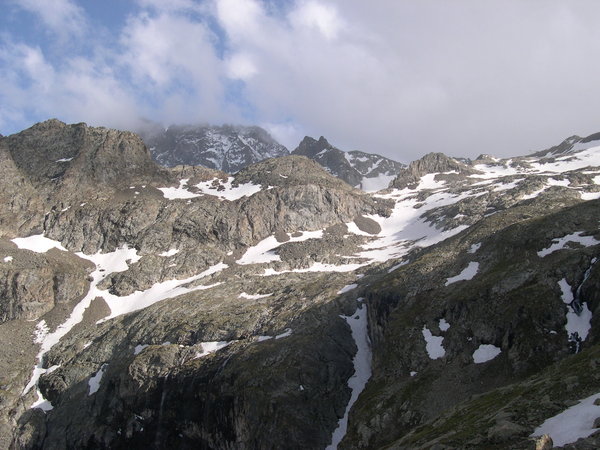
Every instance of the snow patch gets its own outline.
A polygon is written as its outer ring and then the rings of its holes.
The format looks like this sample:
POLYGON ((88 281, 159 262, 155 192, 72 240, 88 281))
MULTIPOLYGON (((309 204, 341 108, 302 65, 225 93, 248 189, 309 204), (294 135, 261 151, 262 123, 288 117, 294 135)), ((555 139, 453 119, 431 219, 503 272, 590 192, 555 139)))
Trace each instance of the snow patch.
POLYGON ((124 314, 126 314, 146 308, 158 302, 196 291, 209 289, 220 284, 219 282, 211 285, 203 285, 192 287, 183 286, 185 285, 219 272, 228 267, 228 265, 223 263, 219 263, 210 267, 201 273, 182 280, 174 279, 156 283, 145 291, 136 291, 131 294, 122 297, 114 295, 107 291, 102 291, 98 290, 98 295, 104 299, 111 311, 110 315, 98 322, 103 322, 124 314))
POLYGON ((100 383, 106 368, 108 364, 103 364, 96 374, 89 379, 88 383, 89 389, 88 396, 92 395, 98 391, 100 387, 100 383))
POLYGON ((446 331, 450 328, 450 324, 443 318, 439 320, 439 324, 438 325, 441 331, 446 331))
POLYGON ((574 296, 571 290, 572 289, 564 277, 563 279, 558 282, 562 295, 561 294, 562 299, 565 304, 570 304, 574 301, 574 296))
POLYGON ((393 266, 387 270, 387 273, 390 273, 405 265, 409 263, 408 259, 393 266))
POLYGON ((464 280, 469 280, 473 279, 478 272, 479 266, 479 262, 470 262, 468 266, 459 274, 453 277, 448 278, 445 283, 445 287, 456 282, 464 280))
POLYGON ((360 189, 366 192, 376 192, 388 188, 389 184, 395 179, 396 175, 387 175, 382 173, 374 177, 363 177, 360 183, 360 189))
POLYGON ((283 333, 279 334, 280 335, 273 336, 265 335, 257 336, 257 341, 260 342, 273 339, 280 339, 291 336, 293 331, 291 328, 286 328, 283 333))
POLYGON ((474 352, 472 356, 475 364, 480 364, 489 361, 497 357, 501 352, 500 348, 490 344, 481 344, 474 352))
POLYGON ((534 431, 530 436, 537 437, 547 434, 552 438, 554 447, 561 447, 567 444, 576 442, 578 439, 587 437, 599 430, 593 426, 596 418, 600 417, 600 407, 594 404, 595 400, 600 398, 600 392, 582 400, 577 404, 556 415, 546 420, 539 426, 534 431))
POLYGON ((600 192, 581 192, 581 199, 585 201, 600 199, 600 192))
POLYGON ((568 310, 566 317, 567 321, 565 328, 570 341, 576 342, 578 336, 583 341, 585 341, 591 328, 592 313, 585 302, 582 306, 581 312, 577 314, 571 305, 567 306, 568 310))
POLYGON ((248 294, 244 292, 243 292, 237 297, 252 300, 256 300, 269 297, 273 295, 272 293, 268 294, 248 294))
POLYGON ((181 179, 178 187, 156 188, 163 192, 163 196, 167 199, 171 200, 182 199, 188 199, 198 197, 202 195, 200 194, 191 192, 183 187, 190 179, 181 179))
MULTIPOLYGON (((253 246, 248 248, 242 257, 235 262, 242 265, 268 263, 277 261, 281 261, 280 257, 273 252, 273 251, 284 243, 280 242, 273 236, 269 236, 253 246)), ((288 234, 289 240, 286 242, 298 242, 310 239, 319 239, 323 237, 323 230, 318 230, 316 231, 308 231, 302 232, 302 235, 294 237, 288 234)))
POLYGON ((8 263, 13 261, 13 257, 11 256, 7 256, 2 260, 6 263, 8 263))
POLYGON ((39 235, 34 235, 24 238, 15 238, 11 240, 21 249, 24 249, 33 251, 39 253, 44 253, 48 251, 53 248, 56 248, 63 251, 67 251, 61 244, 59 241, 53 240, 45 237, 41 234, 39 235))
POLYGON ((204 194, 214 196, 222 200, 227 200, 232 201, 237 200, 243 197, 249 197, 261 191, 262 189, 261 185, 256 185, 251 182, 237 185, 239 186, 232 186, 234 179, 233 177, 229 177, 227 181, 224 183, 218 178, 199 183, 195 186, 204 194), (217 190, 212 184, 217 180, 224 189, 222 190, 217 190))
POLYGON ((280 334, 275 336, 275 339, 279 339, 283 338, 288 337, 292 334, 292 330, 291 328, 287 328, 284 332, 280 334))
POLYGON ((425 325, 422 330, 422 333, 426 343, 426 350, 429 356, 432 360, 444 357, 445 353, 442 343, 444 338, 440 336, 434 336, 428 328, 425 325))
POLYGON ((471 246, 467 252, 468 253, 473 254, 477 252, 481 246, 481 243, 476 243, 472 245, 471 246))
POLYGON ((159 254, 159 256, 164 257, 170 257, 180 252, 180 250, 178 249, 170 249, 167 251, 163 252, 159 254))
POLYGON ((544 257, 558 250, 565 248, 565 245, 570 242, 575 242, 587 247, 595 245, 600 243, 600 241, 596 240, 593 236, 580 236, 585 232, 581 231, 564 236, 560 238, 556 238, 552 240, 552 244, 548 247, 542 250, 537 252, 539 257, 544 257))
POLYGON ((35 330, 34 331, 34 338, 33 342, 38 344, 42 343, 49 332, 49 329, 45 321, 46 320, 41 320, 36 326, 35 330))
POLYGON ((147 347, 148 347, 148 344, 138 344, 134 349, 134 355, 138 355, 139 354, 147 347))
POLYGON ((345 286, 336 293, 339 295, 340 295, 350 291, 358 287, 358 284, 350 284, 345 286))
POLYGON ((229 345, 235 341, 211 341, 205 342, 200 343, 203 352, 198 352, 194 358, 199 358, 215 352, 229 345))
MULTIPOLYGON (((101 291, 96 286, 104 277, 104 276, 114 272, 121 272, 128 269, 128 262, 136 262, 141 258, 135 249, 129 249, 126 245, 112 252, 104 254, 99 253, 89 256, 82 253, 77 253, 78 256, 90 260, 96 264, 96 270, 90 274, 92 279, 89 290, 85 297, 74 307, 69 317, 51 333, 47 332, 41 333, 37 335, 41 346, 37 356, 37 362, 33 370, 31 379, 21 394, 25 395, 32 387, 36 386, 40 376, 50 370, 43 368, 43 356, 55 345, 76 325, 81 322, 84 313, 93 299, 100 295, 101 297, 101 291)), ((47 326, 43 320, 36 328, 42 330, 47 326)))

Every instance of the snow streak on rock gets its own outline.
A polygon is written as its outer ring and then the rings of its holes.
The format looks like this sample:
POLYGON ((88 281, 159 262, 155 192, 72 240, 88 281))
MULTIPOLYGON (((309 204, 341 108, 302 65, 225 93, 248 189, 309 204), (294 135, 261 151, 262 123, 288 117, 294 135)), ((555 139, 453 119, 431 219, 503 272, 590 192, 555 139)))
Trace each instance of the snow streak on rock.
MULTIPOLYGON (((111 273, 124 271, 128 269, 128 261, 134 262, 140 259, 135 249, 130 249, 126 246, 123 247, 110 253, 89 256, 79 253, 78 256, 92 260, 96 265, 96 270, 92 272, 91 276, 92 280, 88 293, 74 308, 67 320, 57 327, 53 332, 49 332, 41 338, 41 347, 37 356, 37 363, 33 371, 31 379, 23 391, 23 395, 27 393, 32 387, 36 386, 40 376, 50 370, 43 368, 43 356, 55 345, 76 325, 81 322, 84 313, 92 301, 97 295, 97 284, 107 275, 111 273)), ((43 405, 45 400, 38 400, 34 406, 38 403, 43 405)), ((38 392, 38 397, 42 399, 41 393, 38 392)), ((43 327, 38 323, 38 327, 43 327)), ((40 339, 39 334, 37 339, 40 339)))
MULTIPOLYGON (((269 236, 253 246, 248 248, 242 257, 235 262, 242 265, 267 263, 281 260, 279 256, 273 251, 283 244, 283 242, 279 242, 275 236, 269 236)), ((288 235, 289 240, 285 242, 299 242, 311 239, 321 239, 323 236, 323 230, 319 230, 315 231, 308 231, 302 232, 300 236, 293 236, 289 234, 288 235)))
POLYGON ((195 358, 199 358, 215 352, 229 345, 235 341, 212 341, 210 342, 203 342, 200 344, 202 348, 202 352, 196 354, 195 358))
POLYGON ((357 352, 353 359, 355 373, 348 379, 348 385, 351 390, 351 397, 346 408, 344 415, 338 422, 338 427, 334 430, 331 444, 326 448, 329 450, 337 449, 337 447, 345 435, 347 430, 349 412, 363 390, 372 373, 371 364, 372 357, 368 333, 367 310, 367 304, 359 305, 355 313, 351 316, 341 316, 349 325, 351 329, 352 335, 357 347, 357 352))

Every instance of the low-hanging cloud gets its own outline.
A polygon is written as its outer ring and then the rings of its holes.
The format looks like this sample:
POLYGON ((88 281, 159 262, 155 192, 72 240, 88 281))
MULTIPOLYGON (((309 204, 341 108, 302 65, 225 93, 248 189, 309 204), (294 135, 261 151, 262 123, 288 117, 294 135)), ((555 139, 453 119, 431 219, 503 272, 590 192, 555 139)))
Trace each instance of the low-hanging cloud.
MULTIPOLYGON (((324 135, 337 147, 381 153, 406 162, 433 150, 471 158, 482 152, 507 156, 545 148, 574 133, 587 134, 600 130, 596 114, 600 88, 595 77, 600 67, 600 30, 593 21, 600 9, 595 1, 568 2, 549 0, 486 2, 463 0, 452 2, 394 0, 370 3, 359 0, 300 0, 276 3, 254 0, 175 1, 140 0, 112 39, 90 39, 90 45, 63 55, 47 54, 38 43, 19 40, 17 35, 5 35, 0 44, 0 128, 14 130, 50 116, 122 128, 134 128, 141 117, 164 122, 252 122, 265 126, 288 147, 295 147, 304 134, 324 135)), ((72 0, 61 0, 59 10, 40 9, 33 11, 37 1, 12 2, 37 16, 59 42, 66 33, 77 37, 90 28, 84 9, 72 0)))

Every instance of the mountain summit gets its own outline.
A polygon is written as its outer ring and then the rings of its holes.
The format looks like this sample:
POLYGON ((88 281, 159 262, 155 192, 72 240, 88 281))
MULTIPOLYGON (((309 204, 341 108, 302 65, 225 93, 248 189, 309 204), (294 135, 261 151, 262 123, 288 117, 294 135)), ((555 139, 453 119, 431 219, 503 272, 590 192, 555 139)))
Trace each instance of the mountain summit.
POLYGON ((306 136, 291 154, 302 155, 314 160, 326 169, 329 173, 342 179, 352 186, 368 191, 377 191, 388 187, 389 182, 394 179, 405 165, 379 155, 356 151, 345 152, 333 146, 323 137, 316 139, 306 136))
POLYGON ((230 173, 234 173, 251 164, 270 158, 283 156, 289 154, 288 150, 272 138, 268 132, 258 126, 241 126, 227 125, 217 126, 204 124, 198 125, 173 125, 164 130, 158 125, 151 124, 140 130, 140 134, 149 148, 155 160, 160 164, 167 167, 172 167, 178 165, 198 165, 230 173))

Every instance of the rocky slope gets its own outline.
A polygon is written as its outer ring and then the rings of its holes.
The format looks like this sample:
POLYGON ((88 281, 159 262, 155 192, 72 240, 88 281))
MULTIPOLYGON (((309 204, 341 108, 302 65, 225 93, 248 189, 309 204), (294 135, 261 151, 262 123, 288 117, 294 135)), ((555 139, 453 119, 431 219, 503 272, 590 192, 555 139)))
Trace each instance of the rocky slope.
MULTIPOLYGON (((600 286, 600 143, 591 138, 526 157, 499 160, 485 155, 473 162, 430 153, 401 171, 388 190, 372 194, 363 193, 328 173, 318 163, 297 155, 265 160, 231 175, 203 167, 159 168, 136 135, 49 120, 13 136, 0 138, 1 181, 7 207, 0 219, 0 267, 5 281, 0 287, 0 338, 11 345, 0 347, 0 448, 326 448, 533 448, 532 434, 541 434, 546 420, 599 392, 600 286)), ((550 426, 556 443, 593 449, 598 439, 592 424, 600 412, 588 407, 578 443, 567 442, 558 427, 550 426)))
POLYGON ((177 165, 201 165, 208 168, 219 170, 229 173, 234 173, 247 166, 269 158, 284 156, 289 153, 285 147, 278 143, 262 128, 255 126, 237 126, 229 125, 217 126, 204 124, 198 125, 173 125, 165 129, 156 124, 149 124, 138 131, 149 148, 155 160, 160 164, 167 167, 173 167, 177 165))
POLYGON ((387 188, 389 184, 400 172, 405 166, 400 163, 376 154, 365 153, 360 151, 345 152, 334 147, 323 136, 317 140, 306 136, 292 154, 305 156, 317 162, 333 175, 356 187, 369 192, 376 191, 387 188))

